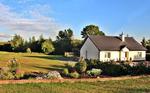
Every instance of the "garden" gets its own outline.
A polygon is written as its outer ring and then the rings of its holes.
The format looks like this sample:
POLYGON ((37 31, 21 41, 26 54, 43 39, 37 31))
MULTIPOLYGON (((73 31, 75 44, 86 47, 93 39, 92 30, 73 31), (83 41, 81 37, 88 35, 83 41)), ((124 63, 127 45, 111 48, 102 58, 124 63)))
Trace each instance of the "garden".
MULTIPOLYGON (((31 79, 39 80, 56 79, 71 79, 76 78, 74 79, 95 78, 114 77, 125 76, 131 75, 129 76, 145 75, 149 75, 150 73, 150 66, 147 65, 143 62, 139 63, 138 65, 132 66, 129 64, 133 62, 101 62, 97 60, 86 60, 82 58, 79 59, 79 62, 71 62, 66 60, 66 62, 61 60, 61 62, 59 62, 57 57, 54 58, 48 59, 51 64, 53 63, 52 67, 53 66, 55 65, 55 68, 51 69, 53 68, 50 66, 45 67, 46 70, 43 70, 43 67, 42 69, 38 67, 37 68, 39 68, 36 72, 36 70, 31 70, 22 69, 22 65, 26 64, 28 63, 25 63, 19 62, 17 58, 13 58, 8 61, 6 65, 0 68, 0 79, 3 80, 14 80, 31 79), (56 61, 57 59, 57 62, 55 62, 56 61), (53 62, 54 60, 54 63, 53 62)), ((44 60, 43 63, 41 62, 42 64, 33 64, 32 62, 32 66, 35 67, 34 69, 37 67, 35 66, 40 65, 42 66, 44 64, 44 60)), ((41 59, 43 58, 39 56, 40 60, 41 59)), ((34 57, 36 56, 32 56, 31 58, 34 57)), ((45 64, 47 65, 46 61, 45 64)), ((47 58, 47 56, 44 57, 47 58)), ((28 68, 28 67, 29 66, 25 67, 28 68)))

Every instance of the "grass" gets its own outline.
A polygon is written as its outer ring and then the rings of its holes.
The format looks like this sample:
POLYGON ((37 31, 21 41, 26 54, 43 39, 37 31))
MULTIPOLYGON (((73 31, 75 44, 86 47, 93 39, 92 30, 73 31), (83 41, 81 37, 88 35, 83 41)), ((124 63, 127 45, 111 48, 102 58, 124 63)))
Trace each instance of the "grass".
POLYGON ((127 80, 115 81, 107 81, 89 82, 81 82, 71 83, 67 82, 63 83, 37 83, 19 84, 14 84, 0 85, 0 93, 150 93, 150 78, 148 77, 143 77, 145 78, 136 79, 130 80, 132 79, 127 80))
POLYGON ((60 55, 47 55, 40 53, 31 53, 33 54, 27 53, 21 53, 5 52, 0 52, 0 67, 4 67, 7 66, 8 61, 13 58, 16 58, 19 63, 20 61, 21 66, 21 70, 27 72, 46 72, 50 70, 60 70, 64 68, 64 64, 66 63, 67 59, 60 55))

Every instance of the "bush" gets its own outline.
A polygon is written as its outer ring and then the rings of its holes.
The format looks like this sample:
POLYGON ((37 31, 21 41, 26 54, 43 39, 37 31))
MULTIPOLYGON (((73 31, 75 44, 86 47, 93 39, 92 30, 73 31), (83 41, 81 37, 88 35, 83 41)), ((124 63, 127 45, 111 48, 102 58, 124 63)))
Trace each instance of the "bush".
POLYGON ((89 70, 93 68, 97 68, 97 65, 101 63, 99 60, 95 60, 91 59, 89 60, 87 59, 85 60, 87 64, 87 70, 89 70))
POLYGON ((132 75, 137 75, 150 74, 150 67, 147 67, 142 63, 136 66, 134 66, 129 69, 128 70, 129 74, 132 75))
POLYGON ((26 51, 28 53, 32 53, 31 49, 29 48, 27 48, 26 51))
POLYGON ((80 73, 80 74, 85 72, 87 68, 87 63, 83 60, 82 59, 77 63, 76 63, 74 68, 75 68, 78 73, 80 73))
POLYGON ((0 71, 0 79, 5 80, 15 79, 14 78, 13 72, 12 74, 9 70, 9 68, 2 68, 0 71))
POLYGON ((102 63, 98 65, 98 68, 102 70, 104 72, 101 72, 105 75, 116 76, 127 75, 127 68, 125 66, 118 64, 114 64, 107 62, 103 63, 102 63))
POLYGON ((75 72, 76 70, 73 65, 67 63, 66 65, 65 63, 65 67, 68 69, 69 73, 75 72))
POLYGON ((13 59, 9 60, 8 66, 11 72, 15 72, 18 68, 19 70, 20 65, 14 57, 13 59))
POLYGON ((102 72, 102 70, 100 69, 95 69, 93 68, 92 70, 88 70, 87 73, 89 76, 99 76, 102 72))
POLYGON ((69 76, 72 78, 79 78, 80 76, 81 75, 77 72, 72 72, 74 73, 70 73, 69 76))
POLYGON ((14 72, 15 79, 19 79, 24 77, 24 73, 19 70, 16 70, 15 74, 14 72))
POLYGON ((68 76, 69 72, 67 68, 66 68, 64 69, 63 70, 63 74, 66 76, 68 76))
POLYGON ((148 54, 146 54, 146 60, 149 61, 150 61, 150 53, 148 54))

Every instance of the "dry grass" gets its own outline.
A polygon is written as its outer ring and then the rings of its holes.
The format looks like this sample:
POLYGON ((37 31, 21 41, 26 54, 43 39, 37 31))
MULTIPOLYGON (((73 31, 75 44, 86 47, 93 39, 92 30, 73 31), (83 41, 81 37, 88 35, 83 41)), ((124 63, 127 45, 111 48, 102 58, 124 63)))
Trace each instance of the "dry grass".
POLYGON ((72 83, 68 82, 58 83, 36 83, 18 84, 14 84, 0 85, 0 93, 150 93, 150 78, 148 77, 144 77, 139 79, 119 80, 111 81, 106 81, 88 82, 78 82, 72 83))
POLYGON ((31 53, 33 54, 25 53, 21 53, 5 52, 0 52, 0 67, 8 66, 7 65, 8 61, 13 58, 16 58, 19 63, 20 61, 21 66, 21 70, 27 72, 32 72, 30 71, 39 72, 46 72, 50 70, 62 70, 60 69, 64 68, 64 64, 67 62, 63 60, 66 59, 62 56, 58 55, 47 55, 40 53, 31 53))

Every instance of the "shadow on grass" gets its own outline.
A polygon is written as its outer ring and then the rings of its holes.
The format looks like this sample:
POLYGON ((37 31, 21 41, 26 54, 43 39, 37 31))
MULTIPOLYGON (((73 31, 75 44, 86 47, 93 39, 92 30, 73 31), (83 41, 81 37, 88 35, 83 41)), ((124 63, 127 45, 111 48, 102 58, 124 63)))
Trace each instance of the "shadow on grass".
POLYGON ((59 55, 47 55, 45 56, 23 56, 25 57, 38 58, 47 59, 54 60, 67 61, 72 61, 74 59, 70 57, 70 58, 59 55))
POLYGON ((44 69, 52 71, 62 71, 63 68, 65 68, 65 66, 56 65, 52 65, 48 67, 40 66, 33 66, 33 67, 41 69, 44 69))

